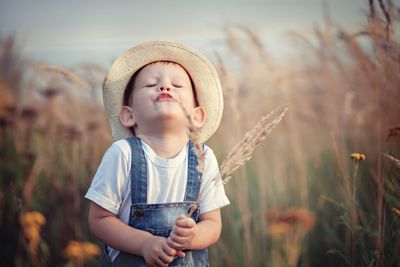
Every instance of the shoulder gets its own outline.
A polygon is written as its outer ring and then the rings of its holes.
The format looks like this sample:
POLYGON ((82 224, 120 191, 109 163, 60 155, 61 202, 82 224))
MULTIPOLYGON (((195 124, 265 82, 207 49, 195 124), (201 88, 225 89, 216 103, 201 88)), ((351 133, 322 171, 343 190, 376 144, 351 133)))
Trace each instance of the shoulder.
POLYGON ((206 145, 204 145, 205 160, 204 165, 205 171, 203 175, 205 177, 210 176, 214 176, 219 170, 219 166, 218 161, 214 153, 213 149, 206 145))
POLYGON ((129 143, 126 140, 122 139, 112 143, 108 149, 105 153, 103 157, 102 164, 108 165, 112 164, 116 164, 120 165, 121 164, 129 166, 131 161, 131 151, 129 143))
POLYGON ((131 155, 129 144, 124 140, 120 140, 111 144, 111 145, 105 153, 93 179, 90 187, 85 197, 96 203, 114 214, 118 214, 121 204, 128 194, 130 187, 130 161, 131 155))
POLYGON ((104 166, 108 166, 105 168, 109 168, 112 166, 118 167, 125 166, 129 167, 130 166, 131 156, 131 152, 129 144, 126 140, 120 140, 113 142, 105 153, 104 153, 102 161, 100 165, 101 168, 104 164, 104 166))
POLYGON ((204 150, 206 163, 210 161, 217 162, 217 159, 214 153, 213 149, 208 146, 204 144, 204 150))
POLYGON ((124 160, 128 162, 130 162, 131 155, 131 151, 130 146, 127 140, 123 139, 113 142, 104 155, 104 158, 108 159, 119 158, 124 160))
POLYGON ((111 145, 110 149, 111 149, 116 153, 122 153, 126 158, 130 157, 131 151, 130 145, 128 141, 126 139, 122 139, 117 141, 116 141, 111 145))

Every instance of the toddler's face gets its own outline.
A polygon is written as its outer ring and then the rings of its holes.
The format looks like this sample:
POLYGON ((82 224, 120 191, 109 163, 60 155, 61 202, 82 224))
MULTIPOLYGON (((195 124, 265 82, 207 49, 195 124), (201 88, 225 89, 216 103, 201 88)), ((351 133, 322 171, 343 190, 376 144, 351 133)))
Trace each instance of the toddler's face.
POLYGON ((178 64, 163 62, 157 62, 145 66, 137 75, 133 87, 133 91, 131 95, 130 103, 138 125, 141 123, 150 123, 155 122, 160 118, 167 119, 186 118, 182 109, 182 105, 187 112, 191 112, 195 107, 195 99, 190 79, 186 71, 178 64))

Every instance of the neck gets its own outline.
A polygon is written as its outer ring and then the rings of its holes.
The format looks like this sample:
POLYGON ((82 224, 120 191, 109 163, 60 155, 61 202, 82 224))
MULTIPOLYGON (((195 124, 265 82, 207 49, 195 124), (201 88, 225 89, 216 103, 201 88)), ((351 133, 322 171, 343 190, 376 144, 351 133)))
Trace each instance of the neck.
POLYGON ((183 148, 187 143, 189 139, 187 132, 183 132, 177 135, 176 133, 168 133, 148 134, 139 132, 135 135, 149 145, 154 151, 157 155, 163 158, 172 158, 176 156, 183 148))

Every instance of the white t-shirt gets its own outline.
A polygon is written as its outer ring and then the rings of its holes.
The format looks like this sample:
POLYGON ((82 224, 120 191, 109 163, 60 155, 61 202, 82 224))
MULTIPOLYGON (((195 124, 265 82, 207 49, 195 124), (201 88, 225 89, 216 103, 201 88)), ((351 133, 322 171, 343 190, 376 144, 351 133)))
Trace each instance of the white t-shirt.
MULTIPOLYGON (((94 177, 90 187, 85 197, 99 205, 105 209, 117 215, 120 220, 128 225, 131 201, 131 180, 130 175, 132 151, 127 140, 122 139, 113 143, 104 155, 101 163, 94 177)), ((142 145, 146 159, 148 172, 147 195, 148 204, 175 202, 182 202, 184 199, 186 188, 188 168, 187 156, 188 152, 188 146, 185 146, 179 154, 173 158, 165 159, 158 156, 149 145, 142 141, 142 145)), ((229 201, 225 193, 222 183, 209 182, 210 180, 219 176, 218 162, 211 148, 204 146, 205 156, 205 166, 200 188, 201 195, 200 204, 200 214, 228 205, 229 201)), ((109 248, 109 255, 113 261, 120 251, 109 248)))

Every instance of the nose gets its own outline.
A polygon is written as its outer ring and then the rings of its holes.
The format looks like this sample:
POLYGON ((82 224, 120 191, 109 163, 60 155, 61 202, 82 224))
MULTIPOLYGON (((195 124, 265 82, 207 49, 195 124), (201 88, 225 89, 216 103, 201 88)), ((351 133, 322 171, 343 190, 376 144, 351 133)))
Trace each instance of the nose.
POLYGON ((167 91, 167 92, 171 90, 171 85, 170 87, 167 83, 163 83, 159 86, 159 90, 162 91, 167 91))

